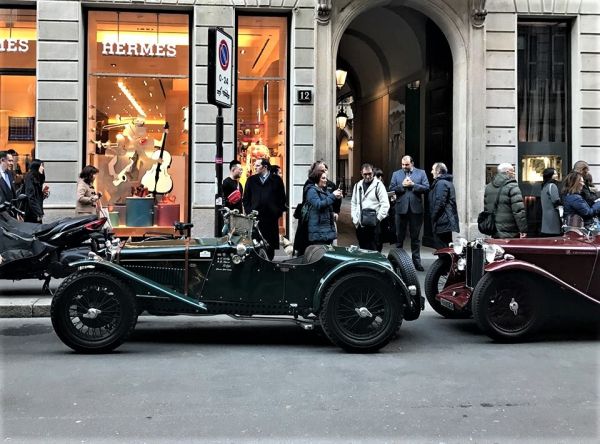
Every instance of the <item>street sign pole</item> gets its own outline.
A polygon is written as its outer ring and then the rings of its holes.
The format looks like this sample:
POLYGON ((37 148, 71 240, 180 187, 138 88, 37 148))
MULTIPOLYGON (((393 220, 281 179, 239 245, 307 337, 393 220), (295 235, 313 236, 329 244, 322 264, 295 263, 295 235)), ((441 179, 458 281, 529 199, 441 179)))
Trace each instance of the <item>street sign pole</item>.
POLYGON ((232 38, 219 27, 211 27, 208 31, 208 77, 207 94, 208 102, 215 105, 218 111, 216 123, 215 186, 215 198, 214 231, 215 237, 220 237, 223 223, 222 218, 223 199, 222 192, 223 168, 223 133, 224 129, 223 108, 231 108, 232 90, 232 38))
POLYGON ((215 208, 214 222, 215 232, 215 237, 220 237, 223 224, 222 212, 221 211, 223 207, 222 187, 223 175, 223 125, 224 127, 223 115, 221 106, 217 106, 218 112, 216 119, 216 150, 215 161, 216 183, 215 208))

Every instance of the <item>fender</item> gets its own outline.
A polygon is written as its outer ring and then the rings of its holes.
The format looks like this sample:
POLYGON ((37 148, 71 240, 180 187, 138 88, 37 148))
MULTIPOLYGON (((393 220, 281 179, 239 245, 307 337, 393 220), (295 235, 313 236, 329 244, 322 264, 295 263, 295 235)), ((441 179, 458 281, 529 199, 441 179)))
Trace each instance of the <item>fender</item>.
POLYGON ((97 257, 97 259, 90 259, 73 262, 69 264, 72 267, 82 269, 97 268, 136 283, 157 293, 162 296, 166 296, 185 303, 192 306, 197 309, 208 311, 205 304, 171 289, 166 288, 153 281, 134 273, 121 266, 97 257))
POLYGON ((321 305, 322 295, 325 289, 337 278, 342 274, 356 270, 365 270, 374 271, 380 274, 386 275, 403 293, 404 301, 407 305, 411 305, 411 300, 409 292, 406 286, 399 276, 393 271, 387 268, 379 262, 361 260, 363 261, 347 261, 339 264, 322 277, 313 295, 313 307, 316 311, 321 305))
POLYGON ((452 247, 444 247, 433 252, 434 255, 439 256, 447 255, 450 256, 456 256, 456 254, 453 249, 452 247))
POLYGON ((599 304, 600 302, 553 275, 542 268, 527 262, 515 259, 505 260, 496 261, 485 266, 485 273, 492 273, 513 270, 517 270, 526 271, 535 274, 553 282, 566 289, 583 297, 596 304, 599 304))

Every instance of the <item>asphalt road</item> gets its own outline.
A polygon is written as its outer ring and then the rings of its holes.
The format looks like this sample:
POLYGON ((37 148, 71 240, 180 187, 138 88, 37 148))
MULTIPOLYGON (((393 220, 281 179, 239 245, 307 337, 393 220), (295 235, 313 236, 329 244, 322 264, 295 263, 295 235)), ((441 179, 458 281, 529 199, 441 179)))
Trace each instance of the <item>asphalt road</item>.
POLYGON ((495 344, 478 332, 472 320, 444 320, 428 309, 418 321, 403 323, 400 336, 378 353, 370 355, 346 354, 316 334, 291 325, 260 322, 239 322, 225 317, 203 318, 182 317, 170 318, 141 317, 132 338, 112 354, 93 356, 76 355, 55 337, 49 319, 0 319, 2 441, 7 442, 256 442, 460 442, 599 442, 599 352, 597 331, 561 328, 560 335, 546 335, 534 342, 516 345, 495 344))

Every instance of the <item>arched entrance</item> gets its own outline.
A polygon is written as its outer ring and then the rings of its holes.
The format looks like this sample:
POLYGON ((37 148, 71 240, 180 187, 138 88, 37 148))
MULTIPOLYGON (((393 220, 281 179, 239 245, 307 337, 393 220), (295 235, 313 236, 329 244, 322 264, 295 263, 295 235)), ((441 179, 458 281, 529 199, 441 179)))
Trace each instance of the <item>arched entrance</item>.
MULTIPOLYGON (((361 162, 369 162, 382 168, 387 186, 394 170, 400 169, 400 159, 405 153, 415 158, 415 164, 429 173, 432 164, 437 161, 444 161, 454 174, 456 187, 466 190, 467 176, 467 132, 464 124, 466 120, 466 52, 462 25, 461 20, 440 1, 417 1, 405 0, 352 3, 345 9, 334 16, 332 41, 337 67, 348 71, 346 84, 335 92, 336 113, 345 97, 352 96, 354 100, 352 111, 354 118, 345 131, 354 139, 353 163, 347 166, 352 184, 359 179, 359 170, 361 162)), ((463 224, 467 218, 466 193, 459 193, 459 207, 463 224)), ((336 155, 340 160, 340 143, 345 141, 336 128, 336 155)), ((428 240, 429 226, 426 222, 424 241, 428 240)))

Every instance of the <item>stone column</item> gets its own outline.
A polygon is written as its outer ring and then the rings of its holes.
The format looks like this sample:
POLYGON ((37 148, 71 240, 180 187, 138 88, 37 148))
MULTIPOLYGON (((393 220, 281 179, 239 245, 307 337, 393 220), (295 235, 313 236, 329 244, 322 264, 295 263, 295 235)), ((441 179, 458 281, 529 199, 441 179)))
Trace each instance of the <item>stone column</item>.
POLYGON ((80 3, 71 1, 57 1, 39 0, 37 4, 38 34, 37 55, 37 79, 36 156, 45 162, 46 179, 49 184, 51 193, 45 204, 47 220, 60 216, 59 212, 53 213, 52 208, 75 208, 76 183, 83 155, 83 146, 82 141, 84 120, 81 112, 83 96, 83 72, 84 68, 83 49, 86 41, 83 33, 80 3))

